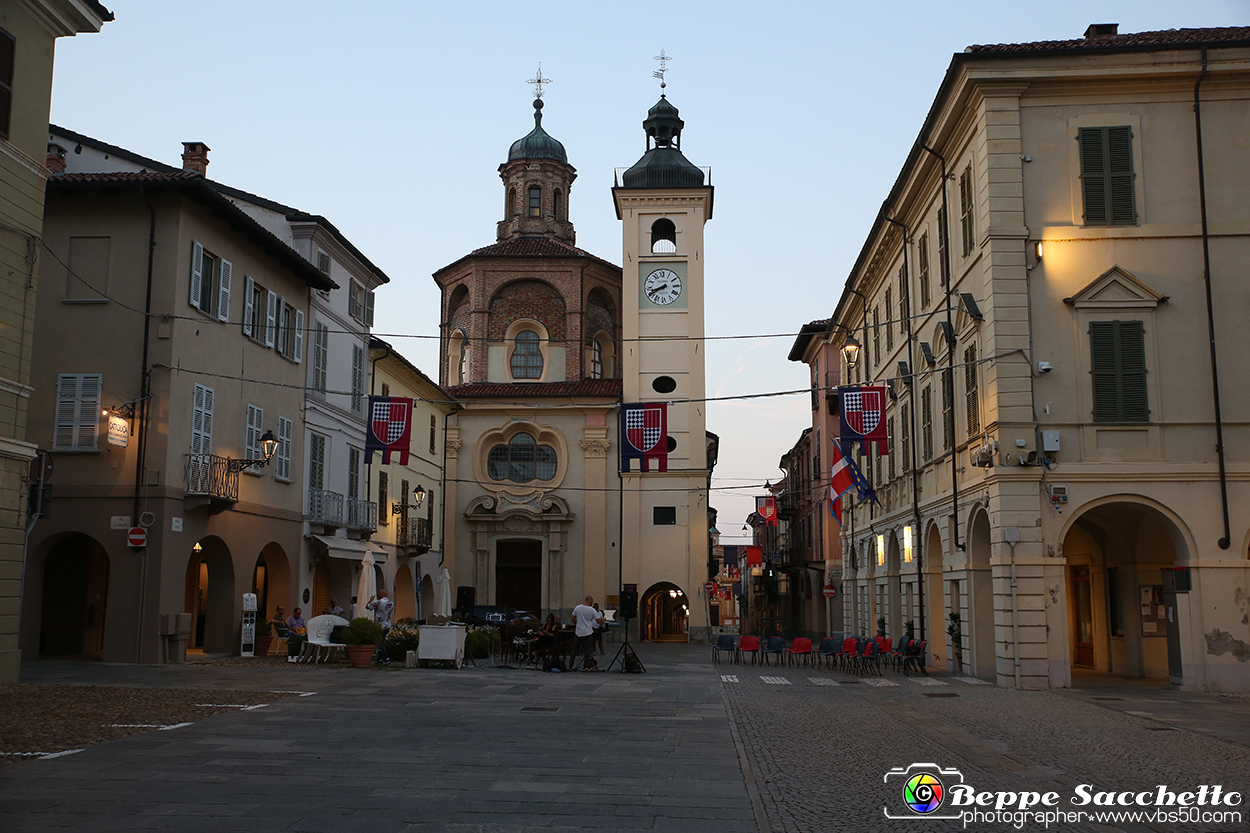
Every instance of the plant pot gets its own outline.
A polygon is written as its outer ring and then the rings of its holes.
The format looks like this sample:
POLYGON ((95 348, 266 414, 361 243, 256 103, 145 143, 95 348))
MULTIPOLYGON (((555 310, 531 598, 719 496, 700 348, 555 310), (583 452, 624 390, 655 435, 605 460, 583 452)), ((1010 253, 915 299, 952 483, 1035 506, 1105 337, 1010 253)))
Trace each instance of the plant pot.
POLYGON ((369 667, 375 646, 367 644, 363 645, 346 645, 345 650, 350 664, 354 667, 369 667))
POLYGON ((254 656, 267 656, 273 641, 273 636, 256 636, 254 640, 254 656))
POLYGON ((954 657, 956 662, 958 673, 962 675, 964 673, 963 669, 962 650, 954 650, 954 657))

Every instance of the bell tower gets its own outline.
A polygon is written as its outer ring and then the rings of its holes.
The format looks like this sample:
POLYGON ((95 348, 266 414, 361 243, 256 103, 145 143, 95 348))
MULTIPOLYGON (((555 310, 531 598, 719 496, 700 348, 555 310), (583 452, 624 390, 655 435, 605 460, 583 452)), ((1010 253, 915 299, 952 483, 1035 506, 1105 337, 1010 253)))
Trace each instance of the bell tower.
POLYGON ((703 584, 707 580, 708 540, 708 461, 706 432, 704 225, 712 217, 713 195, 709 170, 694 166, 680 151, 684 122, 663 93, 643 122, 646 140, 645 154, 618 178, 613 190, 616 212, 623 225, 622 332, 623 402, 667 402, 667 471, 623 472, 622 584, 636 584, 641 603, 645 608, 648 592, 660 584, 673 585, 685 594, 691 640, 702 641, 708 636, 708 606, 703 584))

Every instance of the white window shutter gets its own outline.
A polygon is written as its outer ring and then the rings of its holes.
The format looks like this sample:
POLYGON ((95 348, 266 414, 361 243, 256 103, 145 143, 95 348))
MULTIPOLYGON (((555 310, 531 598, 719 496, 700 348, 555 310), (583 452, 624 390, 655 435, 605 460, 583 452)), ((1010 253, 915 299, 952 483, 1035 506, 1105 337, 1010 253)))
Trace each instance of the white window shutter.
POLYGON ((287 306, 284 296, 279 296, 277 302, 276 314, 277 326, 277 332, 275 348, 280 354, 287 355, 287 348, 290 337, 288 330, 290 323, 286 314, 287 306))
POLYGON ((190 282, 190 304, 198 309, 200 305, 204 247, 193 239, 192 244, 191 277, 190 282))
POLYGON ((203 427, 205 388, 198 384, 194 386, 191 446, 191 454, 197 454, 203 453, 203 427))
POLYGON ((220 263, 219 296, 217 316, 220 321, 228 321, 229 317, 232 273, 232 263, 223 259, 220 263))
POLYGON ((298 363, 302 362, 302 356, 304 336, 304 314, 301 310, 296 310, 295 315, 294 350, 293 360, 298 363))
POLYGON ((258 409, 254 406, 249 404, 247 407, 247 421, 245 441, 245 457, 252 459, 256 458, 255 450, 257 443, 257 436, 256 425, 258 421, 257 414, 258 409))
POLYGON ((242 327, 244 334, 250 337, 254 337, 253 320, 255 314, 254 305, 254 279, 249 275, 245 275, 244 299, 243 312, 243 320, 242 327))
POLYGON ((98 427, 101 415, 102 374, 82 374, 79 378, 79 389, 77 431, 74 447, 80 450, 96 450, 98 427))
POLYGON ((275 476, 281 480, 290 480, 292 425, 292 421, 283 417, 279 417, 279 430, 278 434, 279 444, 275 476))
POLYGON ((277 295, 271 291, 266 290, 266 302, 267 306, 266 315, 266 324, 264 342, 267 347, 273 347, 275 340, 277 301, 277 295))
POLYGON ((353 281, 349 286, 349 315, 359 320, 361 317, 361 305, 360 294, 361 290, 360 285, 353 281))
POLYGON ((77 400, 79 376, 63 374, 58 377, 57 396, 53 442, 53 449, 72 449, 74 444, 77 413, 77 400))
POLYGON ((214 393, 212 389, 205 388, 204 403, 203 436, 203 453, 211 453, 212 449, 213 417, 214 393))
POLYGON ((372 327, 374 322, 374 292, 370 290, 364 292, 365 308, 364 319, 363 323, 367 326, 372 327))

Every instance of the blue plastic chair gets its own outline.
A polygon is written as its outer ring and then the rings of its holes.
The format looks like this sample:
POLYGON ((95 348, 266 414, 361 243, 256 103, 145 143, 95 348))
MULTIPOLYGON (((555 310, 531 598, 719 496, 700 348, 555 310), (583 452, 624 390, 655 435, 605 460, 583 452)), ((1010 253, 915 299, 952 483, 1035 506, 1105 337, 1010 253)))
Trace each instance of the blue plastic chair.
POLYGON ((827 665, 831 665, 833 658, 840 651, 840 646, 837 640, 828 636, 827 638, 822 638, 817 653, 817 657, 824 660, 827 665))
POLYGON ((713 646, 713 662, 719 662, 722 653, 728 653, 732 661, 737 662, 737 649, 732 635, 722 634, 717 639, 713 646))
POLYGON ((785 649, 785 643, 783 637, 769 637, 766 644, 761 651, 761 655, 766 665, 768 664, 768 655, 777 655, 779 666, 783 660, 785 649))

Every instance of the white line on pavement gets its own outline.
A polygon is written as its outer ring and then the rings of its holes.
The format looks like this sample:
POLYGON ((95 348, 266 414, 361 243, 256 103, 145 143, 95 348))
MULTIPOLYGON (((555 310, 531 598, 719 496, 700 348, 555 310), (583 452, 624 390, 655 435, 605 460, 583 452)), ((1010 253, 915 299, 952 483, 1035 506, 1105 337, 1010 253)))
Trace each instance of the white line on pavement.
POLYGON ((900 684, 896 682, 882 678, 866 678, 861 680, 863 684, 875 687, 896 687, 900 684))
POLYGON ((739 681, 737 675, 721 675, 721 681, 728 683, 738 683, 739 681))
POLYGON ((766 684, 779 685, 791 685, 790 681, 784 677, 765 676, 761 676, 760 680, 766 684))
POLYGON ((72 749, 52 753, 32 751, 33 752, 0 752, 0 755, 7 756, 30 757, 36 757, 43 760, 47 760, 77 753, 85 750, 82 749, 72 749))
POLYGON ((930 677, 919 677, 915 678, 910 678, 915 684, 926 686, 945 686, 949 684, 942 680, 930 677))
POLYGON ((962 676, 964 677, 956 677, 952 678, 961 682, 972 685, 990 685, 989 682, 972 677, 962 676))
POLYGON ((836 681, 825 678, 808 678, 810 682, 811 682, 818 686, 838 686, 841 684, 836 681))
POLYGON ((316 692, 303 691, 285 690, 274 690, 270 693, 285 693, 296 694, 302 697, 312 696, 318 693, 316 692))

